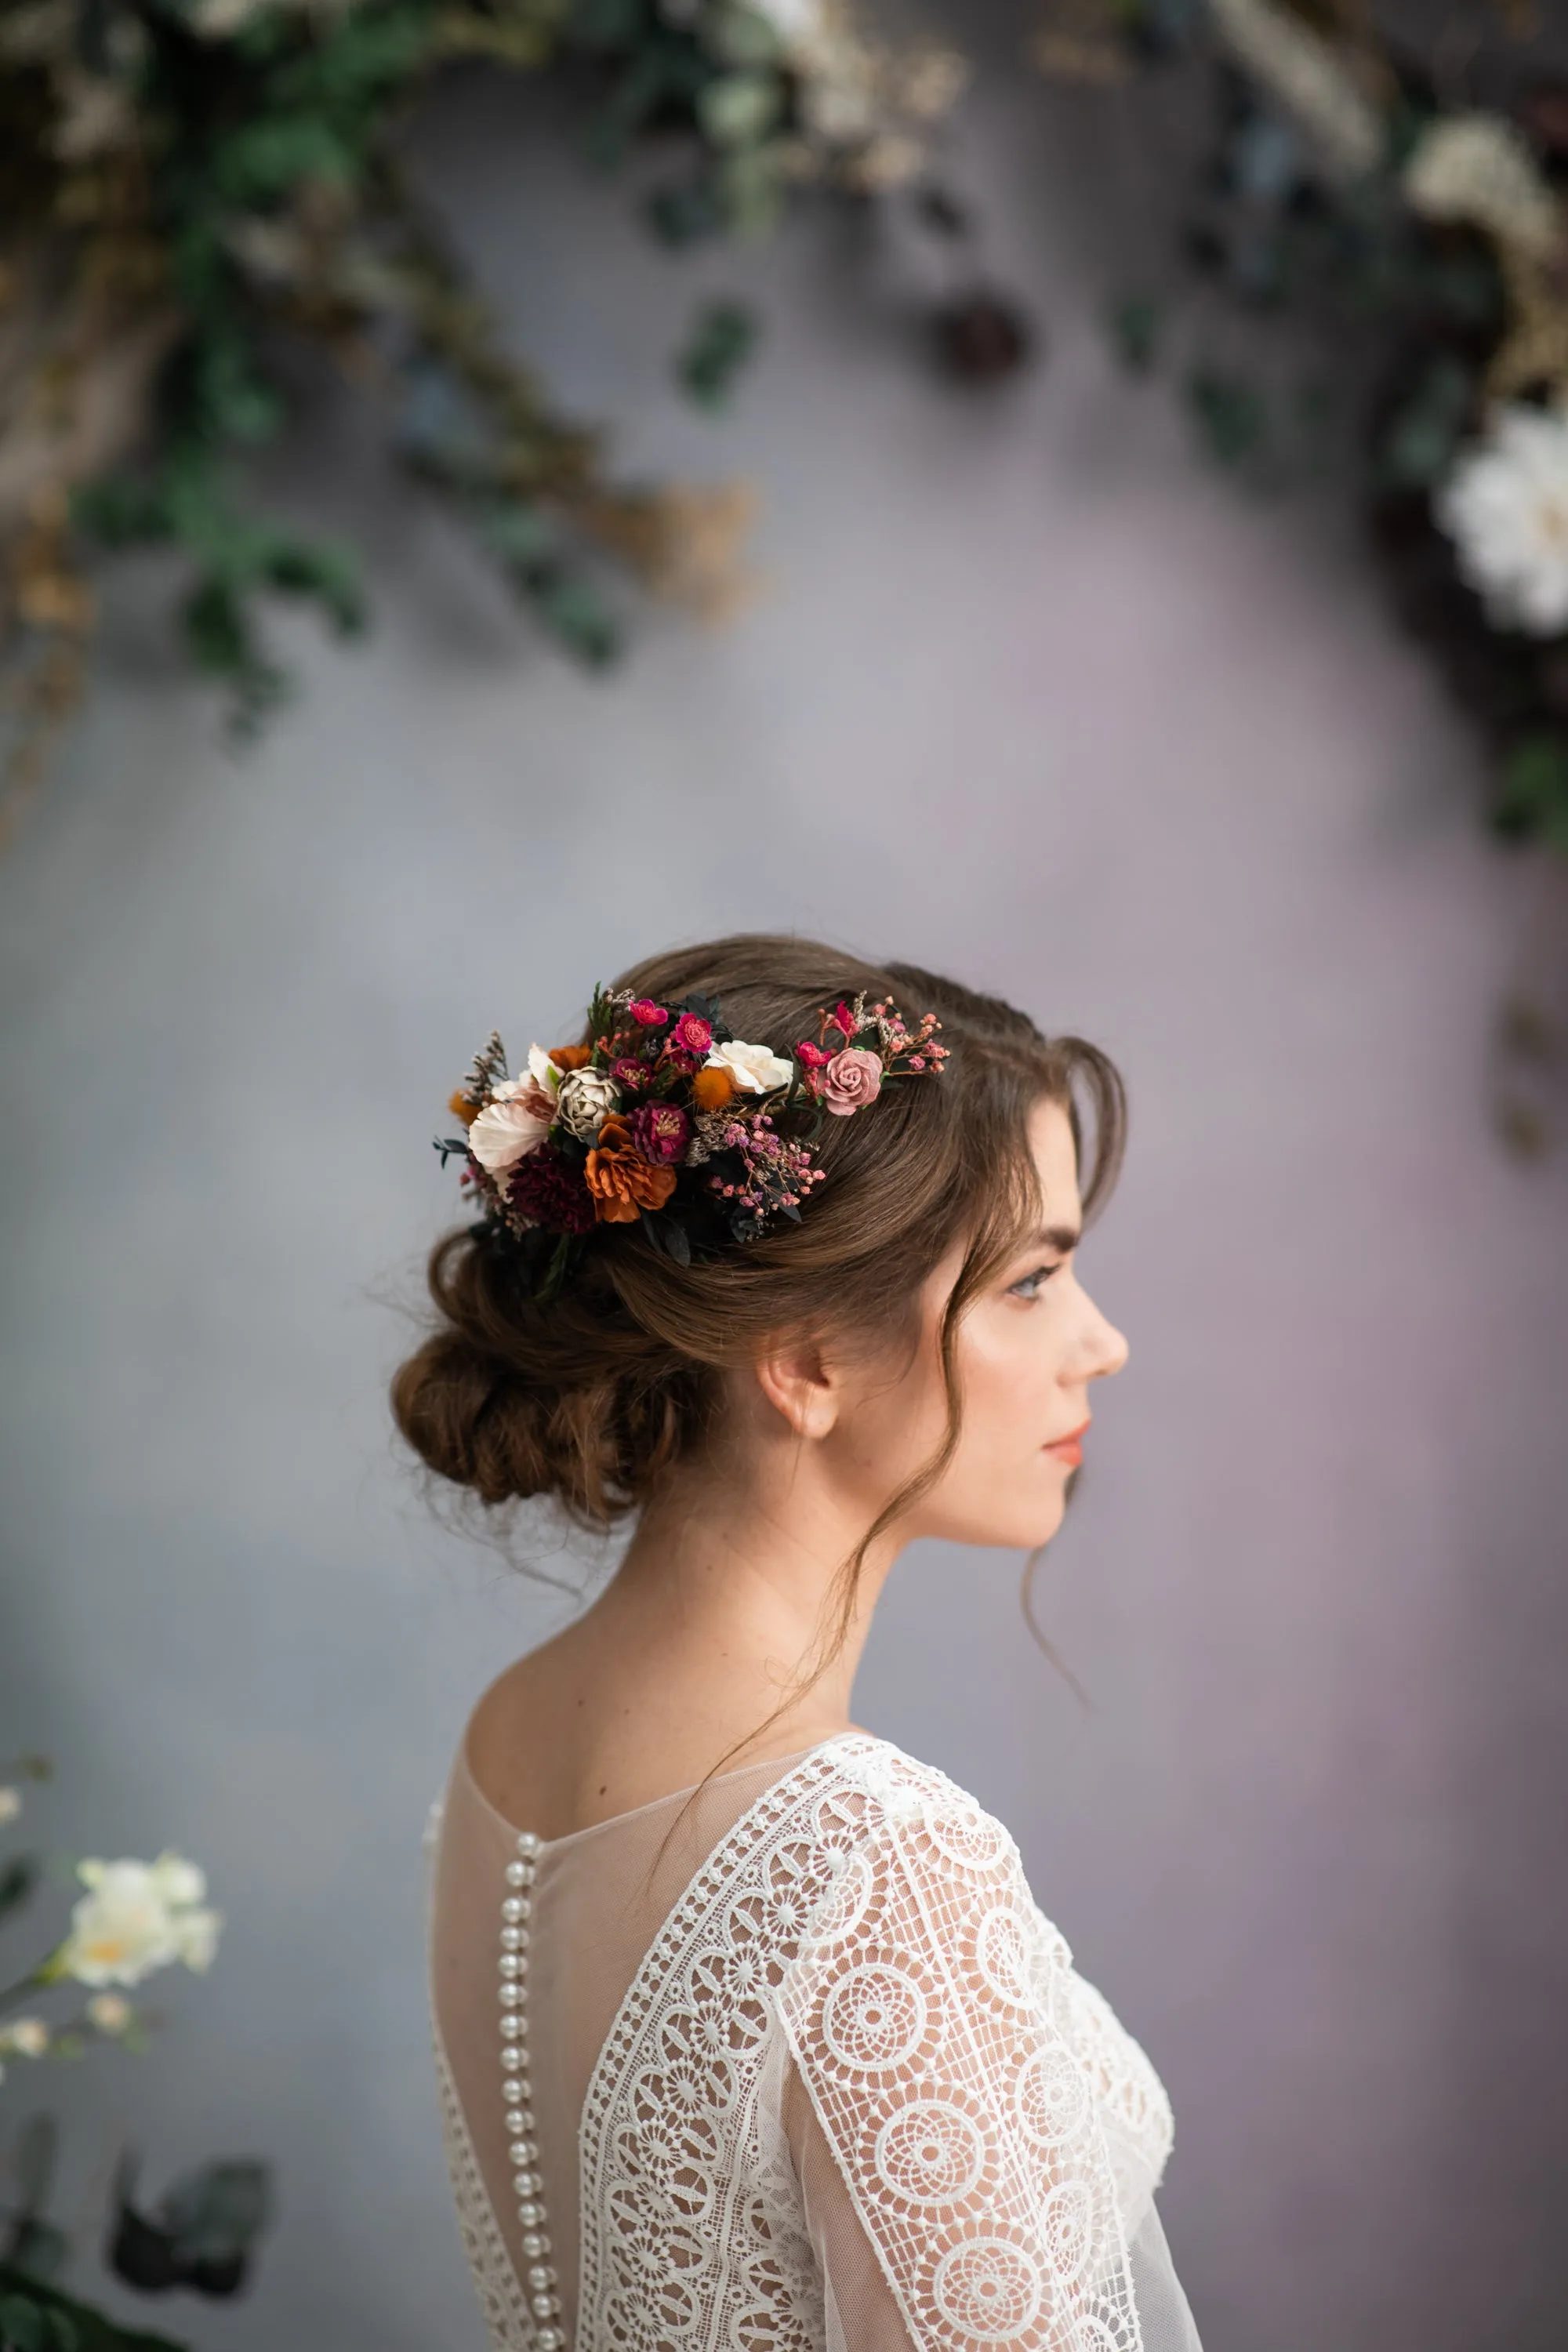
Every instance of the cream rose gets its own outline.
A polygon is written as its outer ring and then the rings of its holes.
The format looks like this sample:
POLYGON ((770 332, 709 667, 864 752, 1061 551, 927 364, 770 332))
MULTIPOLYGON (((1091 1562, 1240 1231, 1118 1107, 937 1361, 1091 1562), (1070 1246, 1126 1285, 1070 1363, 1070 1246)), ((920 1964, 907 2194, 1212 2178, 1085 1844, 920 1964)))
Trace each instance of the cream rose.
POLYGON ((706 1066, 723 1068, 730 1076, 738 1090, 761 1094, 787 1087, 793 1075, 793 1063, 781 1057, 764 1045, 732 1040, 710 1049, 706 1066))
POLYGON ((468 1146, 475 1158, 492 1174, 506 1171, 544 1141, 554 1114, 543 1091, 531 1074, 529 1077, 503 1081, 494 1091, 493 1099, 475 1116, 468 1130, 468 1146))
POLYGON ((595 1142, 605 1118, 620 1108, 621 1090, 608 1076, 584 1067, 567 1073, 561 1084, 558 1098, 558 1118, 577 1139, 588 1143, 595 1142))
POLYGON ((153 1972, 179 1959, 199 1972, 210 1964, 222 1922, 219 1914, 203 1907, 206 1882, 199 1868, 169 1852, 153 1862, 84 1860, 77 1874, 88 1890, 73 1908, 71 1932, 49 1965, 50 1976, 68 1976, 87 1986, 134 1985, 153 1972))

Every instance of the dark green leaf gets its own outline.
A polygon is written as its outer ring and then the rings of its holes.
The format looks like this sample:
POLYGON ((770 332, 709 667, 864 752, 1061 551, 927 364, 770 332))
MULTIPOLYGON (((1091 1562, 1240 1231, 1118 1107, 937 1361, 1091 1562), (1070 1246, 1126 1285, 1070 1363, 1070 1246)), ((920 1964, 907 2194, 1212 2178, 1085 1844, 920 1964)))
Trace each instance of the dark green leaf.
POLYGON ((41 1863, 37 1855, 22 1854, 11 1858, 0 1870, 0 1918, 26 1901, 36 1887, 41 1874, 41 1863))
POLYGON ((1151 298, 1131 295, 1113 305, 1106 320, 1111 345, 1122 365, 1134 373, 1148 373, 1157 361, 1163 320, 1160 306, 1151 298))
POLYGON ((1184 388, 1189 411, 1210 457, 1228 469, 1240 469, 1263 453, 1268 438, 1267 408, 1261 393, 1243 377, 1214 367, 1199 366, 1189 373, 1184 388))
POLYGON ((698 313, 674 363, 677 378, 695 403, 711 410, 725 405, 742 370, 753 353, 760 331, 755 312, 748 306, 734 299, 719 299, 707 302, 698 313))
POLYGON ((1500 792, 1491 812, 1491 824, 1499 833, 1510 837, 1541 836, 1557 852, 1568 855, 1568 736, 1544 733, 1525 739, 1514 747, 1504 762, 1500 792))

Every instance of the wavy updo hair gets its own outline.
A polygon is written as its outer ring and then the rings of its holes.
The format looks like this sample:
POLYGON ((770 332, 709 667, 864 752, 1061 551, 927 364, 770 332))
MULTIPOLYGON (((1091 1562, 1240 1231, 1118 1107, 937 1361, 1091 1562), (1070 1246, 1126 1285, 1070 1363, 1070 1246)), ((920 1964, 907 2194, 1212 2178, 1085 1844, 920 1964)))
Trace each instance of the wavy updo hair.
POLYGON ((489 1223, 452 1231, 434 1247, 427 1273, 437 1325, 392 1380, 392 1406, 400 1433, 431 1470, 495 1507, 526 1496, 552 1496, 578 1521, 601 1529, 642 1505, 712 1442, 721 1408, 723 1372, 755 1360, 781 1333, 805 1333, 873 1346, 916 1336, 915 1294, 959 1239, 966 1247, 938 1335, 950 1415, 943 1447, 884 1507, 867 1544, 942 1473, 956 1444, 963 1404, 954 1376, 954 1334, 966 1304, 1037 1226, 1041 1209, 1026 1125, 1042 1097, 1058 1102, 1072 1124, 1086 1220, 1110 1194, 1125 1149, 1125 1093, 1118 1069, 1100 1049, 1076 1035, 1049 1036, 1006 1003, 900 961, 878 965, 796 936, 740 935, 655 956, 623 972, 614 986, 666 1003, 697 993, 717 1000, 734 1034, 785 1055, 816 1029, 819 1009, 845 998, 891 999, 909 1022, 935 1012, 951 1057, 939 1077, 890 1087, 864 1113, 828 1119, 812 1154, 826 1178, 805 1203, 801 1220, 689 1266, 654 1250, 637 1224, 599 1224, 562 1293, 540 1304, 516 1242, 489 1223), (1093 1130, 1092 1165, 1084 1170, 1085 1107, 1093 1130))

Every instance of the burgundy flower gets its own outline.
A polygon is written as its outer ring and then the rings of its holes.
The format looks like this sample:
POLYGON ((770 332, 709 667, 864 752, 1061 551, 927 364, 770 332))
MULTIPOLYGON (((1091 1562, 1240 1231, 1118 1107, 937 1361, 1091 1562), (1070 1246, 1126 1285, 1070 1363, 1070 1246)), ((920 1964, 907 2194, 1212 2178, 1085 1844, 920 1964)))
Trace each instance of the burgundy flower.
POLYGON ((641 1105, 632 1115, 628 1125, 634 1148, 644 1159, 655 1164, 673 1164, 682 1160, 692 1124, 686 1111, 675 1103, 651 1102, 641 1105))
POLYGON ((541 1146, 518 1163, 510 1184, 508 1197, 512 1206, 535 1223, 558 1234, 580 1234, 588 1231, 595 1222, 595 1205, 580 1169, 550 1146, 541 1146))
POLYGON ((629 1008, 635 1020, 643 1026, 663 1025, 669 1020, 668 1010, 650 1000, 634 1000, 629 1008))
POLYGON ((832 1057, 822 1073, 822 1098, 828 1112, 846 1117, 877 1099, 882 1078, 882 1066, 879 1055, 863 1049, 847 1047, 832 1057))
POLYGON ((704 1056, 710 1049, 712 1039, 711 1026, 708 1022, 688 1012, 680 1015, 671 1033, 670 1044, 684 1053, 704 1056))
POLYGON ((630 1057, 621 1057, 611 1064, 611 1075, 622 1087, 635 1091, 640 1089, 647 1082, 649 1068, 643 1062, 630 1057))

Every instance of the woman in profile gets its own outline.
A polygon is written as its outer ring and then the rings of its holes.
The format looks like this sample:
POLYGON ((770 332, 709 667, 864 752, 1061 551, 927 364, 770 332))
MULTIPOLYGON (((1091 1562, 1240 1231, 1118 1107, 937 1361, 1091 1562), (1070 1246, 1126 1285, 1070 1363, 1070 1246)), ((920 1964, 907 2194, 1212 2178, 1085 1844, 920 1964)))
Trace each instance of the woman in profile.
POLYGON ((787 938, 739 937, 651 959, 595 994, 584 1031, 510 1076, 495 1037, 452 1102, 473 1220, 437 1245, 429 1276, 438 1320, 393 1384, 397 1424, 426 1464, 494 1510, 542 1495, 595 1528, 632 1520, 625 1559, 599 1598, 563 1633, 506 1668, 468 1717, 434 1830, 430 1987, 448 2158, 465 2243, 495 2347, 531 2352, 1197 2352, 1154 2204, 1173 2132, 1163 2084, 1035 1903, 1009 1833, 938 1769, 851 1721, 852 1682, 878 1596, 902 1548, 920 1538, 1031 1550, 1057 1533, 1098 1380, 1121 1369, 1128 1349, 1077 1280, 1079 1230, 1114 1182, 1125 1133, 1121 1080, 1100 1050, 936 975, 787 938))

